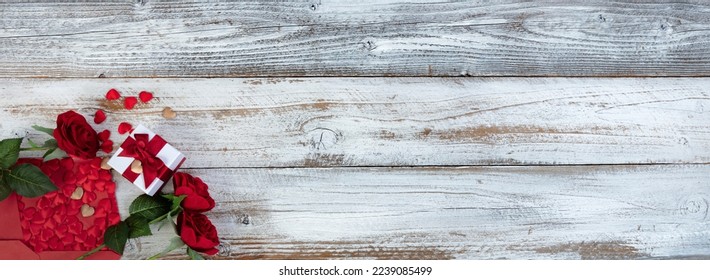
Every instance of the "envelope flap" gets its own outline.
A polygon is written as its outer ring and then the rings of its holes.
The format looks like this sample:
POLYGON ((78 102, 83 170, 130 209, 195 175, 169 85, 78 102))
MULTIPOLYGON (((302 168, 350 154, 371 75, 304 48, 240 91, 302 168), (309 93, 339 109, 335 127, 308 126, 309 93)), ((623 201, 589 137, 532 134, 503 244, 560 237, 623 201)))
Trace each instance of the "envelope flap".
POLYGON ((39 260, 39 256, 19 240, 0 240, 0 260, 39 260))
POLYGON ((0 226, 0 240, 22 240, 23 237, 18 207, 16 194, 12 193, 9 197, 2 201, 0 201, 0 226))

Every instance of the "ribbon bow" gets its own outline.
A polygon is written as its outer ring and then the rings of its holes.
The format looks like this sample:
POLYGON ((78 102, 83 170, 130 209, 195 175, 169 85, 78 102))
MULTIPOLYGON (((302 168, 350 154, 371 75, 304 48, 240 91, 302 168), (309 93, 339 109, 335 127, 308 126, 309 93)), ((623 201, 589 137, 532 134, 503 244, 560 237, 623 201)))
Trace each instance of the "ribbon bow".
MULTIPOLYGON (((157 135, 150 139, 148 134, 134 134, 133 138, 129 137, 121 146, 123 150, 118 156, 129 157, 141 162, 145 183, 146 190, 152 181, 158 178, 165 182, 169 179, 172 172, 164 163, 163 161, 156 157, 156 156, 167 143, 164 139, 157 135)), ((140 174, 135 172, 129 168, 121 174, 131 181, 135 181, 140 174)))

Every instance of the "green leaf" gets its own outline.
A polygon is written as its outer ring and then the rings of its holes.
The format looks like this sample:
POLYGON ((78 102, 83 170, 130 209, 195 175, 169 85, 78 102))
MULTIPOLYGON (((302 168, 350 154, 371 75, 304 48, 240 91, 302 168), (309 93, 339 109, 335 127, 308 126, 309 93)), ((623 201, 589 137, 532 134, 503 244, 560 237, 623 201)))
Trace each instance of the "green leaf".
POLYGON ((0 142, 0 167, 5 169, 9 168, 14 165, 19 157, 20 146, 23 138, 13 138, 11 139, 5 139, 0 142))
POLYGON ((65 158, 69 156, 62 150, 57 148, 53 148, 48 151, 43 155, 44 161, 48 161, 54 159, 61 158, 65 158))
MULTIPOLYGON (((0 181, 0 201, 2 201, 6 199, 12 193, 12 189, 4 184, 3 184, 1 180, 0 181)), ((3 173, 1 172, 0 172, 1 175, 3 173)))
POLYGON ((53 135, 54 129, 44 127, 36 125, 33 125, 32 128, 38 131, 43 132, 53 137, 54 137, 54 133, 53 135))
POLYGON ((106 229, 104 236, 104 243, 107 247, 122 256, 128 238, 130 229, 127 223, 122 221, 117 224, 106 229))
POLYGON ((174 194, 164 194, 163 197, 171 201, 172 203, 171 208, 171 212, 176 212, 176 210, 180 209, 181 202, 186 198, 186 195, 175 196, 174 194))
POLYGON ((28 141, 28 142, 32 148, 40 148, 42 147, 32 141, 31 139, 27 139, 28 141))
POLYGON ((188 247, 187 249, 187 253, 189 257, 193 260, 205 260, 203 256, 196 251, 188 247))
POLYGON ((181 238, 178 236, 176 236, 171 239, 169 244, 168 247, 161 252, 147 259, 152 260, 157 259, 176 249, 177 249, 185 245, 181 238))
POLYGON ((130 229, 129 236, 131 239, 140 237, 144 236, 148 236, 152 235, 149 224, 149 221, 142 217, 138 216, 131 216, 124 221, 128 224, 130 229))
POLYGON ((44 143, 43 148, 58 148, 58 141, 57 143, 56 139, 52 138, 53 139, 46 140, 44 143))
POLYGON ((29 164, 21 164, 11 170, 10 174, 6 174, 7 178, 5 178, 7 185, 17 192, 20 195, 26 197, 36 197, 41 196, 49 192, 57 190, 57 188, 45 174, 36 166, 29 164))
POLYGON ((150 221, 157 219, 167 214, 170 210, 171 202, 163 197, 157 196, 152 197, 145 194, 138 197, 133 201, 129 207, 129 212, 131 216, 136 215, 144 218, 150 221))

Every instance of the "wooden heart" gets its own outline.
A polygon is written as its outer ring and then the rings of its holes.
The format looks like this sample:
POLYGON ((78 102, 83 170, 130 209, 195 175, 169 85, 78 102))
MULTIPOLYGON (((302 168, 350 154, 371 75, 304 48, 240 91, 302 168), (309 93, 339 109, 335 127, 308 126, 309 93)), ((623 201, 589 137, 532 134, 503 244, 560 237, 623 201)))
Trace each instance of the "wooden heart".
POLYGON ((142 163, 138 160, 134 160, 131 164, 130 169, 131 167, 131 171, 135 173, 140 174, 143 172, 142 163))
POLYGON ((93 216, 95 212, 95 208, 88 205, 89 204, 85 204, 81 206, 81 215, 84 217, 88 217, 93 216))
POLYGON ((100 168, 104 170, 110 170, 113 168, 109 165, 108 164, 109 159, 108 157, 104 157, 101 162, 100 168))
POLYGON ((166 119, 174 119, 176 116, 177 115, 176 112, 173 111, 171 107, 165 107, 162 112, 162 116, 166 119))
POLYGON ((74 200, 79 200, 83 197, 84 193, 84 189, 81 187, 77 186, 77 187, 71 195, 70 198, 74 200))

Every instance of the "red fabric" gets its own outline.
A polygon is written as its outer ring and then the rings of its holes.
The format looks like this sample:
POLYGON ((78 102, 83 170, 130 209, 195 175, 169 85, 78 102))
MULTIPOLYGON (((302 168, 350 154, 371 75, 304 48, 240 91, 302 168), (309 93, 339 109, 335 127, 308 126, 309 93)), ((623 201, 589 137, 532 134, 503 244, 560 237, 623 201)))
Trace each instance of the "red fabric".
MULTIPOLYGON (((17 164, 28 163, 38 166, 57 186, 59 190, 36 198, 25 198, 14 194, 0 203, 0 255, 0 259, 74 259, 103 243, 103 235, 106 228, 118 222, 118 211, 115 195, 115 184, 112 180, 110 172, 99 168, 101 159, 77 160, 66 158, 44 162, 40 159, 20 159, 17 164), (83 217, 80 212, 82 204, 87 204, 96 210, 93 216, 83 217), (84 190, 83 196, 78 200, 70 199, 75 190, 80 185, 84 190)), ((119 259, 120 256, 106 249, 88 258, 91 259, 119 259)))
MULTIPOLYGON (((166 166, 163 161, 155 157, 167 143, 162 137, 156 135, 149 140, 149 134, 137 134, 126 139, 121 146, 123 150, 118 156, 134 158, 142 163, 143 173, 146 188, 157 178, 161 179, 163 182, 167 182, 172 175, 173 171, 166 166)), ((134 182, 140 174, 133 172, 129 167, 121 174, 126 178, 132 182, 134 182)))

